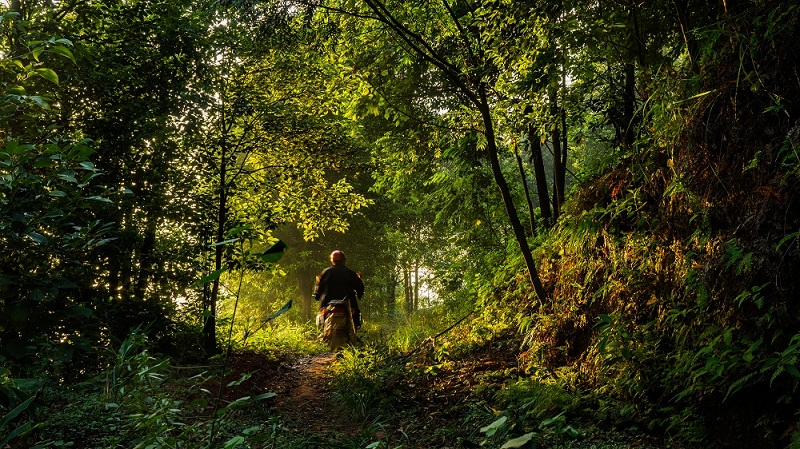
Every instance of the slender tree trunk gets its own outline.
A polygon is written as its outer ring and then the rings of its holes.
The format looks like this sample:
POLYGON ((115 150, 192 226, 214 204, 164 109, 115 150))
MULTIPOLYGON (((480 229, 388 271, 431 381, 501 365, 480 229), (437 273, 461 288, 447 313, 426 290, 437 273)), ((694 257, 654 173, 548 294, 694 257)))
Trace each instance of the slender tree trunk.
POLYGON ((133 298, 144 301, 148 285, 151 281, 153 273, 153 265, 152 256, 155 248, 157 224, 154 214, 148 220, 138 259, 139 259, 139 266, 136 274, 136 278, 133 289, 133 298))
POLYGON ((626 63, 624 67, 625 81, 625 88, 623 102, 623 125, 625 126, 624 135, 623 148, 627 150, 632 150, 635 142, 635 116, 634 118, 636 104, 635 85, 635 68, 633 63, 626 63))
POLYGON ((411 286, 410 271, 408 267, 404 266, 402 269, 403 273, 404 295, 404 300, 405 310, 407 314, 411 314, 413 311, 413 292, 411 286))
POLYGON ((395 312, 395 308, 397 292, 397 286, 399 282, 397 278, 397 274, 393 269, 389 277, 388 295, 385 299, 385 311, 387 316, 391 316, 395 312))
POLYGON ((535 211, 528 184, 527 177, 521 156, 517 145, 515 143, 514 148, 514 153, 522 184, 530 216, 531 235, 535 235, 537 230, 535 211))
POLYGON ((623 106, 623 121, 625 128, 623 146, 626 150, 632 150, 635 143, 636 130, 638 126, 636 115, 636 81, 635 76, 636 70, 635 61, 638 61, 640 66, 644 65, 645 55, 645 49, 642 41, 641 32, 639 24, 638 7, 636 2, 631 2, 630 7, 630 19, 633 25, 633 31, 631 47, 636 49, 636 58, 631 61, 624 64, 624 74, 625 80, 623 106))
POLYGON ((539 200, 539 205, 543 221, 547 227, 553 223, 546 176, 546 172, 544 164, 541 141, 539 137, 535 132, 533 126, 529 126, 528 133, 528 137, 530 156, 530 160, 534 168, 534 173, 537 185, 537 193, 539 200))
POLYGON ((126 301, 132 298, 133 290, 133 266, 134 250, 138 237, 138 229, 129 227, 133 227, 132 211, 126 211, 122 220, 123 225, 123 239, 127 240, 127 244, 119 247, 120 253, 117 258, 119 263, 118 267, 119 271, 119 296, 121 300, 126 301))
MULTIPOLYGON (((218 190, 219 202, 217 210, 217 217, 215 243, 224 241, 225 228, 227 217, 227 134, 224 111, 221 120, 222 135, 220 145, 220 152, 219 185, 218 190)), ((216 340, 216 309, 220 288, 220 278, 218 275, 212 282, 212 287, 208 302, 208 308, 204 312, 203 342, 206 354, 210 356, 218 353, 218 348, 216 340)), ((223 263, 224 245, 216 245, 214 249, 214 272, 221 270, 223 263)))
POLYGON ((493 175, 500 192, 510 223, 528 271, 530 281, 540 301, 544 303, 548 297, 539 277, 528 242, 509 188, 500 165, 496 140, 491 112, 486 96, 485 85, 481 84, 479 88, 480 103, 477 105, 481 113, 484 125, 487 143, 486 147, 493 175))
POLYGON ((562 162, 563 158, 562 153, 562 145, 560 125, 559 126, 560 112, 558 102, 558 88, 554 85, 550 90, 550 109, 552 120, 551 137, 553 152, 553 213, 554 219, 558 219, 561 207, 564 201, 564 197, 565 171, 562 162))
POLYGON ((692 72, 695 74, 699 74, 699 67, 697 59, 699 51, 698 49, 699 45, 691 32, 692 28, 690 11, 689 6, 689 0, 672 0, 675 7, 681 34, 683 38, 690 60, 692 72))
MULTIPOLYGON (((531 250, 527 241, 524 229, 521 223, 508 186, 500 166, 496 139, 492 117, 486 91, 487 87, 485 82, 479 81, 475 83, 465 81, 473 78, 448 62, 445 55, 436 53, 418 34, 411 31, 388 10, 386 3, 375 0, 364 0, 365 4, 374 12, 375 18, 391 29, 395 35, 408 45, 414 53, 440 70, 472 103, 481 115, 485 130, 485 134, 487 141, 487 150, 490 160, 493 176, 498 187, 511 225, 527 268, 530 280, 540 301, 545 302, 547 297, 534 263, 531 250)), ((463 37, 468 41, 466 28, 459 23, 455 15, 451 14, 451 18, 461 32, 463 37)), ((477 61, 471 61, 474 65, 477 61)))
POLYGON ((569 150, 568 139, 567 112, 565 107, 566 103, 564 96, 566 95, 566 77, 562 69, 562 77, 561 86, 562 98, 560 111, 562 138, 562 142, 561 161, 560 165, 561 171, 559 180, 561 184, 560 184, 559 189, 562 194, 562 205, 565 200, 566 182, 566 178, 568 155, 569 150))
POLYGON ((314 317, 312 304, 313 302, 313 295, 315 286, 313 280, 315 275, 312 268, 304 267, 299 272, 298 286, 300 291, 300 299, 302 318, 305 320, 310 320, 314 317))
POLYGON ((414 271, 414 290, 413 294, 414 298, 414 311, 419 310, 420 306, 419 299, 419 291, 420 287, 419 272, 419 264, 415 262, 414 271))
POLYGON ((21 2, 20 0, 11 0, 9 4, 9 11, 19 13, 19 16, 11 19, 12 23, 9 34, 9 47, 12 52, 12 56, 17 57, 21 55, 25 51, 24 47, 20 41, 19 29, 17 28, 16 23, 24 19, 21 2))

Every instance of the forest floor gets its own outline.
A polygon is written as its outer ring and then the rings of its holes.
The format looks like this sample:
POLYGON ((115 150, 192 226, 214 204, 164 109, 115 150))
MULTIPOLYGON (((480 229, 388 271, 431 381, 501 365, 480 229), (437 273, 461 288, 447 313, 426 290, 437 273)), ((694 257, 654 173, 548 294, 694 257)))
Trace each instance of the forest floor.
MULTIPOLYGON (((99 393, 95 382, 84 383, 83 389, 54 391, 51 399, 42 403, 44 426, 26 437, 15 439, 9 447, 15 449, 66 447, 102 449, 144 447, 197 447, 267 449, 444 449, 494 448, 681 449, 692 449, 609 415, 607 404, 600 410, 562 387, 542 383, 521 372, 517 357, 518 341, 499 338, 463 354, 443 354, 445 347, 428 344, 411 353, 377 356, 368 349, 338 353, 317 353, 233 351, 223 363, 171 367, 169 375, 152 386, 122 383, 117 392, 122 404, 110 403, 107 392, 99 393), (519 436, 531 438, 523 444, 512 443, 519 436), (532 415, 529 405, 535 402, 540 414, 532 415)), ((155 365, 146 369, 134 364, 132 373, 153 372, 155 365)))
MULTIPOLYGON (((333 353, 274 357, 252 352, 232 354, 228 362, 230 366, 228 381, 240 378, 243 373, 251 373, 248 379, 225 392, 224 397, 233 400, 237 397, 272 392, 276 393, 267 411, 279 429, 285 447, 329 448, 333 447, 390 448, 435 448, 444 449, 477 448, 485 445, 485 436, 479 429, 493 422, 496 412, 486 403, 487 391, 501 389, 515 371, 517 362, 514 352, 489 346, 457 361, 431 369, 418 371, 416 375, 382 385, 380 410, 367 411, 359 418, 343 409, 342 399, 333 388, 333 368, 337 355, 333 353)), ((604 430, 591 422, 569 422, 581 431, 581 438, 569 438, 549 432, 544 438, 547 444, 538 447, 569 448, 650 448, 683 447, 663 442, 641 432, 621 432, 613 428, 604 430)))

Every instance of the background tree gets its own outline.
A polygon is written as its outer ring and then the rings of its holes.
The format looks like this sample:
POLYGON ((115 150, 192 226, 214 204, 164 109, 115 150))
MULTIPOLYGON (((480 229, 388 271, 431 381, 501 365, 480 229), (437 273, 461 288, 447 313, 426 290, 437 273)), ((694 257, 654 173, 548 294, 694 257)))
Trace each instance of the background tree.
POLYGON ((64 364, 80 359, 102 337, 94 313, 93 281, 101 270, 94 262, 101 247, 109 241, 110 226, 102 217, 111 201, 96 179, 101 174, 89 158, 94 152, 80 134, 69 133, 57 124, 59 110, 53 96, 60 77, 50 66, 62 58, 74 64, 71 41, 63 38, 40 39, 37 32, 27 27, 30 9, 23 13, 22 5, 15 3, 10 11, 4 12, 2 24, 5 39, 0 44, 4 56, 0 61, 0 80, 3 89, 0 107, 0 136, 3 142, 0 159, 0 236, 4 249, 0 266, 0 311, 4 318, 0 322, 0 360, 23 367, 30 373, 43 370, 58 376, 65 376, 64 364))

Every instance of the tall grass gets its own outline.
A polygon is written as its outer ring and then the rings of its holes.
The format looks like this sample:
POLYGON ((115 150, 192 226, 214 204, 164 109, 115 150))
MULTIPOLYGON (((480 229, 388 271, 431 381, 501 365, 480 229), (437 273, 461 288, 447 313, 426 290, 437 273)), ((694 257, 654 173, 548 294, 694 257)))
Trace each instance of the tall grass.
POLYGON ((256 326, 244 324, 235 324, 234 329, 232 346, 238 350, 254 350, 273 353, 291 353, 314 354, 328 351, 327 346, 318 339, 319 329, 312 323, 295 322, 279 318, 264 326, 256 326))

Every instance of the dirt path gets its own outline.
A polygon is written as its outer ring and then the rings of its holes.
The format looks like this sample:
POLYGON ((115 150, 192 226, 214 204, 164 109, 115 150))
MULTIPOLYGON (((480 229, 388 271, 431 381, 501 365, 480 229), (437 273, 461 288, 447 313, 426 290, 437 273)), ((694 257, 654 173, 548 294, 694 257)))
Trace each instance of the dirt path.
POLYGON ((251 373, 250 378, 239 386, 228 389, 225 395, 230 400, 243 396, 272 392, 277 394, 274 400, 274 413, 279 416, 283 426, 291 431, 303 434, 328 434, 334 432, 344 432, 350 434, 355 431, 353 424, 330 418, 336 409, 336 399, 331 390, 331 375, 329 369, 336 354, 330 353, 311 355, 290 356, 277 361, 259 353, 240 353, 232 356, 230 360, 230 374, 226 376, 226 381, 234 380, 244 373, 251 373))
POLYGON ((335 355, 331 353, 324 353, 311 356, 300 356, 285 367, 287 368, 286 375, 280 385, 282 390, 279 394, 276 404, 276 409, 283 418, 286 424, 291 428, 293 423, 301 423, 305 430, 317 432, 326 432, 330 427, 330 419, 327 412, 332 406, 331 399, 330 376, 328 368, 335 355))

